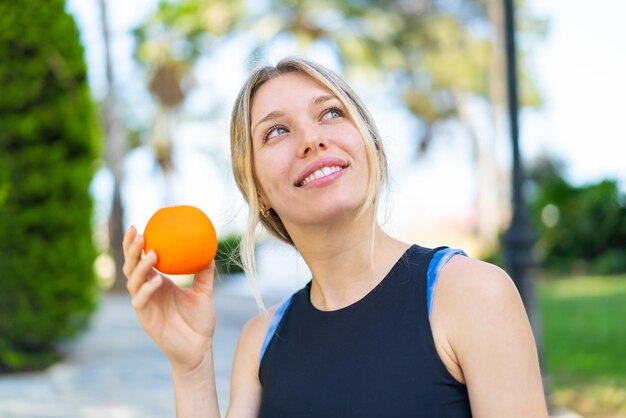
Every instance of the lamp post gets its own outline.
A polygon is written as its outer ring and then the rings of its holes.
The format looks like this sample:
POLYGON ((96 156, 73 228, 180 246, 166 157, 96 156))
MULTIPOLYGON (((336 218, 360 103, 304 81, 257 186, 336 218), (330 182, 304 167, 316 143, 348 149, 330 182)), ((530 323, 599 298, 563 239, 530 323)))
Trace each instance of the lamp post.
POLYGON ((512 206, 513 210, 511 224, 504 237, 504 249, 506 262, 512 278, 522 298, 536 341, 541 366, 545 395, 550 407, 550 383, 547 374, 543 354, 543 343, 541 325, 536 302, 535 286, 536 276, 536 262, 533 251, 536 240, 536 235, 529 218, 524 192, 524 177, 519 144, 518 107, 518 100, 515 33, 515 20, 513 0, 504 0, 506 48, 506 62, 509 120, 512 148, 513 165, 512 170, 512 206))

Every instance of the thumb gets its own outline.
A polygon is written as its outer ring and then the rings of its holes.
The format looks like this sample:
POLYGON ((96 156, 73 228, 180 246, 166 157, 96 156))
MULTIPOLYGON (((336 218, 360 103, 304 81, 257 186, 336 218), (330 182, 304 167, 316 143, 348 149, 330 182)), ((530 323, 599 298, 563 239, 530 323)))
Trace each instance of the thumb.
POLYGON ((196 274, 192 288, 195 291, 207 294, 208 295, 212 295, 213 291, 214 282, 215 264, 214 260, 208 267, 196 274))

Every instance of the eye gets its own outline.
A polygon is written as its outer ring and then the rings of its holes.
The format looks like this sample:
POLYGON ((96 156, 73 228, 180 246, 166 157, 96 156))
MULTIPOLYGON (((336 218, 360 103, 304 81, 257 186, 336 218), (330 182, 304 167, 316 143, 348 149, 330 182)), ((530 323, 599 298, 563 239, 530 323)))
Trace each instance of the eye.
POLYGON ((287 132, 287 129, 282 126, 279 125, 275 125, 273 126, 267 130, 263 138, 264 142, 281 135, 287 132))
POLYGON ((321 119, 324 120, 342 118, 345 114, 345 112, 341 109, 337 107, 332 107, 330 108, 325 110, 322 115, 321 119))

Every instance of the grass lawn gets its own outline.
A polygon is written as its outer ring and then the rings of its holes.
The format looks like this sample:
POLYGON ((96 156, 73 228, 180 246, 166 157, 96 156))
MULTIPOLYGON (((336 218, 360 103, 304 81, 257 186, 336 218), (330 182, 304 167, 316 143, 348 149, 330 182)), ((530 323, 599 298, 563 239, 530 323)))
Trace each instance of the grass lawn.
POLYGON ((580 413, 586 418, 598 417, 607 418, 626 418, 626 275, 610 277, 580 277, 540 281, 539 295, 542 314, 545 354, 548 370, 552 380, 554 401, 580 413))

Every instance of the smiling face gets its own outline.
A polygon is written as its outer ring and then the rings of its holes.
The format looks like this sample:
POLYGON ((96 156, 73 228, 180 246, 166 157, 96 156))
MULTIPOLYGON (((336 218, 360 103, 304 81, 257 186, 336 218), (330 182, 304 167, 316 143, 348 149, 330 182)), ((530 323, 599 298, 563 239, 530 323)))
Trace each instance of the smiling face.
POLYGON ((362 207, 366 201, 368 182, 368 162, 363 140, 343 103, 329 90, 302 73, 291 72, 265 82, 255 93, 251 107, 251 128, 254 170, 261 202, 268 208, 273 208, 288 229, 294 225, 309 225, 331 221, 339 216, 352 218, 362 207))

